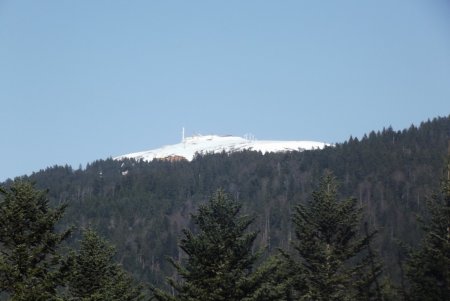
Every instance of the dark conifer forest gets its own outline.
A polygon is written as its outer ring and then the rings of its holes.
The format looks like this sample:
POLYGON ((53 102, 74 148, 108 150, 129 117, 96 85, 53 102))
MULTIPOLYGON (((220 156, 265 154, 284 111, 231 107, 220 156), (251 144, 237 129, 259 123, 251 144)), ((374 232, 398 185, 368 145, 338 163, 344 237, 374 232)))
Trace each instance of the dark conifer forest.
POLYGON ((0 199, 0 296, 6 300, 183 300, 448 300, 450 289, 450 155, 450 116, 437 118, 400 131, 387 128, 319 150, 265 154, 249 151, 198 156, 191 162, 98 160, 78 169, 67 166, 55 166, 2 184, 0 199))

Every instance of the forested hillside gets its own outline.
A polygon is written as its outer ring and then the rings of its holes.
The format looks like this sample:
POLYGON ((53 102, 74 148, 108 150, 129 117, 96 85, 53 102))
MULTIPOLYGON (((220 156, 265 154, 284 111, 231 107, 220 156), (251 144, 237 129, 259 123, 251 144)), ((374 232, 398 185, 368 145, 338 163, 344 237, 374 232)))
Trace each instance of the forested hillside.
POLYGON ((118 261, 137 278, 161 286, 165 276, 173 276, 174 270, 166 260, 166 256, 177 258, 184 256, 177 246, 183 228, 190 227, 190 215, 218 189, 222 188, 243 205, 242 211, 257 218, 251 228, 260 232, 255 241, 256 247, 267 247, 267 254, 276 252, 278 247, 289 251, 294 236, 291 218, 295 204, 307 202, 318 183, 319 179, 327 170, 333 172, 340 185, 338 193, 344 197, 354 196, 363 210, 370 229, 379 229, 376 245, 389 273, 398 278, 398 240, 415 246, 422 236, 415 215, 425 210, 425 202, 433 190, 437 189, 447 153, 450 134, 450 117, 434 119, 398 132, 390 128, 368 134, 361 139, 351 138, 347 141, 321 150, 271 154, 246 151, 237 153, 200 156, 189 162, 154 161, 149 163, 132 161, 100 160, 87 165, 85 169, 77 169, 67 166, 55 166, 35 173, 23 179, 36 182, 36 187, 48 189, 52 205, 68 203, 62 227, 73 225, 79 228, 91 226, 117 246, 118 261))

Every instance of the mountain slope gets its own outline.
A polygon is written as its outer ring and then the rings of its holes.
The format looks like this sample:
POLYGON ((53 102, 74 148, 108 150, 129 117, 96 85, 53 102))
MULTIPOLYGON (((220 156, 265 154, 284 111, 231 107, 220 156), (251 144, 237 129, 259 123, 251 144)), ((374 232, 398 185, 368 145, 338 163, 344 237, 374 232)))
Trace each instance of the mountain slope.
POLYGON ((256 218, 252 230, 260 231, 257 241, 257 247, 264 247, 268 254, 276 252, 278 247, 290 251, 292 233, 291 216, 295 205, 309 200, 318 180, 325 170, 332 170, 341 183, 339 190, 343 197, 356 197, 371 228, 380 230, 375 247, 384 261, 387 272, 400 278, 398 240, 413 245, 420 241, 421 233, 415 215, 424 212, 427 198, 438 187, 442 168, 447 154, 450 135, 450 116, 422 123, 419 127, 412 126, 402 131, 395 131, 391 128, 369 133, 361 139, 351 138, 345 142, 319 150, 298 152, 262 153, 247 151, 197 156, 191 161, 170 162, 166 160, 154 160, 150 162, 143 160, 124 159, 120 161, 111 159, 95 161, 87 165, 85 169, 73 169, 69 166, 55 166, 21 179, 36 182, 37 187, 50 190, 52 204, 69 203, 63 226, 74 225, 80 228, 91 226, 117 246, 119 262, 140 279, 162 286, 165 278, 173 273, 172 266, 165 260, 166 256, 183 259, 183 254, 177 246, 182 229, 190 227, 190 215, 218 188, 222 188, 243 204, 243 212, 256 218))
POLYGON ((317 149, 323 149, 327 144, 322 142, 308 141, 277 141, 248 139, 236 136, 200 135, 184 138, 181 143, 165 146, 157 149, 127 154, 113 158, 119 160, 126 158, 147 161, 151 161, 154 159, 185 159, 190 161, 194 158, 196 154, 204 154, 225 152, 230 153, 246 150, 259 151, 263 153, 276 152, 299 151, 317 149))

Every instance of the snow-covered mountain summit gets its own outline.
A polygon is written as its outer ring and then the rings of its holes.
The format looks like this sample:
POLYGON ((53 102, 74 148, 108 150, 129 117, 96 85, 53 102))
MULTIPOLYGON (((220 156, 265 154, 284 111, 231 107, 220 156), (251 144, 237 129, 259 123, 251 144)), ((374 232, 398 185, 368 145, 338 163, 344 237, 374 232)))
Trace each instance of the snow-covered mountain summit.
POLYGON ((128 154, 113 158, 119 160, 127 158, 132 158, 138 160, 151 161, 155 159, 180 160, 185 159, 191 161, 197 153, 201 154, 227 152, 235 152, 245 150, 260 151, 264 153, 269 152, 302 151, 304 150, 320 149, 329 144, 321 142, 309 141, 280 141, 258 140, 236 136, 202 135, 195 135, 195 136, 183 138, 181 142, 177 144, 169 145, 156 149, 128 154))

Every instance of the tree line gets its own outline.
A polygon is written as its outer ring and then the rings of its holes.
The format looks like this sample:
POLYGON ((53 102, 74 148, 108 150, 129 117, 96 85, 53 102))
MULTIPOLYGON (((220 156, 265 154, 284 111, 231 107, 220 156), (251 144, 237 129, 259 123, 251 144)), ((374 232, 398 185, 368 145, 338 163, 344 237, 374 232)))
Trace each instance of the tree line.
POLYGON ((419 247, 407 250, 407 258, 404 263, 405 276, 400 287, 395 287, 383 273, 384 267, 374 244, 376 233, 363 219, 363 211, 356 198, 343 198, 338 194, 339 186, 334 175, 326 171, 306 202, 298 203, 292 215, 294 231, 290 249, 279 248, 273 255, 267 256, 266 246, 256 248, 255 243, 259 232, 250 229, 255 217, 242 213, 242 204, 220 189, 213 193, 208 202, 201 204, 191 218, 193 227, 184 229, 179 245, 183 255, 168 259, 177 274, 167 280, 168 286, 164 288, 149 284, 139 284, 114 260, 114 249, 90 227, 82 230, 82 237, 74 249, 64 243, 70 239, 73 228, 63 229, 58 227, 67 205, 50 206, 46 191, 37 190, 31 183, 18 180, 0 189, 0 288, 3 298, 10 300, 142 300, 155 299, 159 301, 279 300, 448 300, 450 289, 450 162, 446 167, 439 189, 427 202, 428 214, 423 223, 424 237, 419 247))

